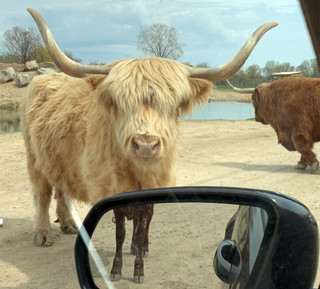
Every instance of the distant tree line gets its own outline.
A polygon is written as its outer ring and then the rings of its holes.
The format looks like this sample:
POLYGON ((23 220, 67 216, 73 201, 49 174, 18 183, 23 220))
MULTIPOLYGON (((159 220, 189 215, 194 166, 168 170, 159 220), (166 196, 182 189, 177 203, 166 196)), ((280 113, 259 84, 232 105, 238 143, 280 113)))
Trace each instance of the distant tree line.
MULTIPOLYGON (((4 39, 2 46, 8 54, 0 55, 0 62, 11 62, 24 63, 30 60, 35 60, 39 63, 52 61, 46 47, 41 44, 41 38, 38 31, 33 28, 26 29, 16 26, 4 33, 4 39)), ((145 55, 174 59, 180 58, 183 54, 182 48, 184 44, 178 42, 178 33, 175 28, 160 24, 154 24, 149 26, 141 26, 137 41, 137 48, 142 51, 145 55)), ((261 68, 258 64, 254 64, 240 70, 229 79, 235 86, 244 87, 254 87, 262 83, 271 81, 273 73, 281 72, 302 71, 305 77, 320 77, 320 74, 316 59, 304 60, 301 64, 296 67, 287 62, 282 63, 271 60, 266 62, 265 66, 261 68)), ((72 51, 64 51, 66 55, 77 62, 81 62, 81 59, 73 55, 72 51)), ((195 67, 209 67, 209 62, 200 62, 195 67)), ((189 62, 185 62, 186 65, 192 66, 189 62)), ((90 64, 98 64, 96 61, 90 64)))
MULTIPOLYGON (((305 60, 299 65, 295 67, 288 62, 281 63, 271 60, 266 62, 265 66, 262 68, 256 64, 251 65, 244 69, 241 69, 231 77, 229 79, 233 85, 240 87, 255 87, 263 83, 270 82, 272 81, 272 74, 281 72, 302 71, 305 77, 313 77, 320 78, 320 72, 319 68, 317 64, 317 60, 315 59, 305 60)), ((206 68, 210 67, 209 62, 202 62, 194 66, 197 67, 202 67, 206 68)), ((216 83, 214 84, 218 85, 224 85, 227 83, 225 81, 216 83)), ((186 65, 193 67, 193 65, 189 62, 185 62, 186 65)))
POLYGON ((262 83, 267 82, 272 82, 272 73, 284 72, 299 71, 303 72, 305 77, 320 77, 320 72, 317 63, 316 58, 308 60, 305 60, 299 65, 295 67, 288 62, 282 63, 271 60, 266 62, 265 66, 262 68, 256 64, 251 65, 244 69, 239 70, 237 73, 230 77, 230 81, 236 86, 245 87, 254 87, 262 83))

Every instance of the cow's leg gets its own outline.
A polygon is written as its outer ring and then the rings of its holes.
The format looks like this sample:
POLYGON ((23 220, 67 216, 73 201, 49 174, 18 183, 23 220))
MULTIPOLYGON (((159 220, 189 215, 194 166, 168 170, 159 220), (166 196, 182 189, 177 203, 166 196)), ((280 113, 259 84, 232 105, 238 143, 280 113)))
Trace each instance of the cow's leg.
MULTIPOLYGON (((143 256, 144 258, 148 256, 149 252, 149 229, 150 223, 152 219, 153 213, 153 205, 146 205, 145 207, 147 214, 147 223, 145 236, 143 244, 143 256)), ((133 221, 133 230, 131 248, 131 254, 136 255, 136 235, 135 233, 137 228, 138 218, 134 218, 133 221)))
POLYGON ((132 235, 131 248, 131 253, 132 255, 136 255, 136 231, 138 223, 138 221, 139 219, 134 217, 133 220, 133 231, 132 235))
POLYGON ((34 200, 35 210, 35 227, 34 244, 37 246, 51 246, 53 243, 51 232, 49 214, 49 209, 51 198, 52 192, 52 188, 49 184, 46 179, 39 174, 38 176, 33 175, 30 177, 33 187, 34 200))
POLYGON ((116 251, 110 276, 110 277, 112 281, 116 281, 120 279, 121 278, 122 262, 122 249, 125 237, 125 216, 121 210, 122 209, 114 209, 115 220, 116 226, 116 251))
MULTIPOLYGON (((319 169, 319 162, 316 157, 315 153, 312 151, 313 145, 313 141, 312 141, 303 134, 298 132, 293 132, 292 136, 292 140, 295 147, 297 151, 301 153, 301 156, 300 161, 302 160, 303 161, 309 165, 311 169, 311 172, 314 173, 319 169)), ((299 166, 299 161, 298 164, 299 166)))
POLYGON ((147 205, 147 222, 145 236, 143 246, 143 257, 147 257, 149 253, 149 228, 153 215, 153 205, 147 205))
POLYGON ((55 198, 57 201, 56 213, 59 221, 60 223, 60 227, 63 233, 68 234, 77 234, 77 228, 65 202, 64 194, 62 190, 57 188, 56 187, 55 198))
POLYGON ((136 256, 134 264, 134 282, 139 284, 143 283, 144 279, 144 263, 143 258, 144 252, 148 252, 148 232, 153 213, 153 205, 144 205, 139 208, 137 213, 136 213, 134 218, 138 218, 136 229, 134 233, 136 234, 135 240, 136 244, 136 256))
POLYGON ((147 215, 143 212, 137 212, 137 213, 134 217, 134 219, 138 219, 136 221, 136 227, 134 232, 135 236, 135 255, 136 255, 134 263, 134 273, 133 275, 134 279, 134 283, 143 283, 144 279, 144 270, 143 251, 143 247, 145 236, 147 220, 147 215))

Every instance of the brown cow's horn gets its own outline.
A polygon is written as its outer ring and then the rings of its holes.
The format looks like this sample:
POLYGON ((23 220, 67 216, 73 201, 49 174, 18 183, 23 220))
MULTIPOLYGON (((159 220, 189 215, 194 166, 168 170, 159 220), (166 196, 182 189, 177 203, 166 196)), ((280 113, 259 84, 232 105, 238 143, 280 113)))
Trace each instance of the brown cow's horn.
POLYGON ((223 81, 231 76, 239 70, 245 62, 256 45, 262 36, 269 30, 274 27, 278 25, 278 22, 271 22, 262 25, 255 31, 242 47, 236 55, 236 56, 226 63, 218 67, 214 68, 188 68, 190 77, 207 79, 213 82, 223 81))
POLYGON ((252 94, 254 92, 255 88, 248 88, 242 89, 235 87, 226 79, 226 81, 230 88, 232 88, 232 90, 238 93, 249 94, 249 93, 252 94))
POLYGON ((31 8, 27 8, 28 12, 31 14, 35 21, 41 34, 43 40, 53 61, 57 66, 60 70, 69 75, 76 77, 84 77, 88 74, 109 74, 110 69, 114 66, 115 62, 107 65, 84 65, 76 62, 67 57, 59 48, 56 43, 45 21, 41 15, 35 10, 31 8))

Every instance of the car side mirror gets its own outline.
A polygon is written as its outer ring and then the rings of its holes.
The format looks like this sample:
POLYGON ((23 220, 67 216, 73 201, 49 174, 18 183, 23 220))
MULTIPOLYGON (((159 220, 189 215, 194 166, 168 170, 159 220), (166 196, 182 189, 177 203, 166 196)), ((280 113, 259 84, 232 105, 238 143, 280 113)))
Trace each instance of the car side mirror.
POLYGON ((242 255, 241 250, 238 245, 236 241, 232 240, 223 240, 219 245, 216 251, 213 263, 215 273, 222 281, 228 284, 232 284, 236 281, 240 274, 242 267, 242 255))
POLYGON ((78 233, 75 245, 75 260, 80 288, 94 288, 103 287, 107 282, 107 288, 128 288, 128 284, 145 282, 148 288, 166 288, 173 286, 171 282, 181 282, 186 287, 202 288, 204 279, 208 280, 208 286, 212 285, 211 280, 221 280, 230 288, 278 288, 312 288, 316 274, 318 258, 318 229, 315 219, 307 208, 298 201, 287 196, 268 191, 239 188, 217 187, 174 187, 139 191, 120 194, 103 199, 93 206, 84 221, 80 232, 84 231, 87 235, 87 239, 78 233), (125 233, 124 228, 124 218, 133 219, 134 227, 132 233, 131 246, 124 242, 125 233), (177 281, 177 270, 188 274, 196 285, 188 284, 187 278, 177 281), (99 264, 94 264, 92 254, 97 251, 101 255, 99 264), (133 257, 122 251, 123 246, 134 254, 133 257), (173 240, 173 235, 182 236, 178 243, 173 240), (97 267, 103 267, 102 279, 97 271, 97 267), (201 221, 195 224, 187 222, 197 219, 201 221), (160 258, 165 266, 157 266, 160 258), (189 242, 191 246, 184 248, 185 242, 189 242), (189 268, 193 264, 197 266, 197 270, 189 268), (198 252, 199 243, 204 251, 198 252), (169 255, 175 254, 173 258, 165 258, 169 255), (129 264, 126 263, 131 256, 132 258, 129 264), (203 240, 210 240, 207 245, 203 240), (151 278, 153 271, 155 277, 151 278), (122 277, 121 281, 115 282, 122 277))

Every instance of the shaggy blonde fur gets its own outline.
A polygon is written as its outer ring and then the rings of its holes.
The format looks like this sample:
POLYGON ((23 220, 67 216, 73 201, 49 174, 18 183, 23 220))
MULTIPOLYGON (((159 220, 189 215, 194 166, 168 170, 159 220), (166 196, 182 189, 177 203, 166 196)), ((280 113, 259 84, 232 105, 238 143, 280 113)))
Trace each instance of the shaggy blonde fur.
MULTIPOLYGON (((22 110, 22 126, 27 151, 28 169, 33 188, 36 211, 36 243, 45 242, 51 246, 50 226, 48 211, 53 187, 75 199, 93 204, 102 198, 122 192, 151 188, 175 186, 174 166, 178 147, 178 129, 179 117, 187 113, 191 113, 193 107, 205 103, 212 86, 210 82, 200 79, 192 79, 188 77, 186 68, 177 62, 158 58, 122 60, 114 66, 108 76, 90 76, 84 79, 73 78, 61 73, 35 77, 30 85, 28 95, 22 110), (134 156, 131 150, 131 138, 137 135, 155 136, 159 138, 161 150, 156 157, 147 159, 134 156)), ((66 211, 64 202, 59 202, 57 212, 62 227, 71 228, 72 220, 66 211)))

